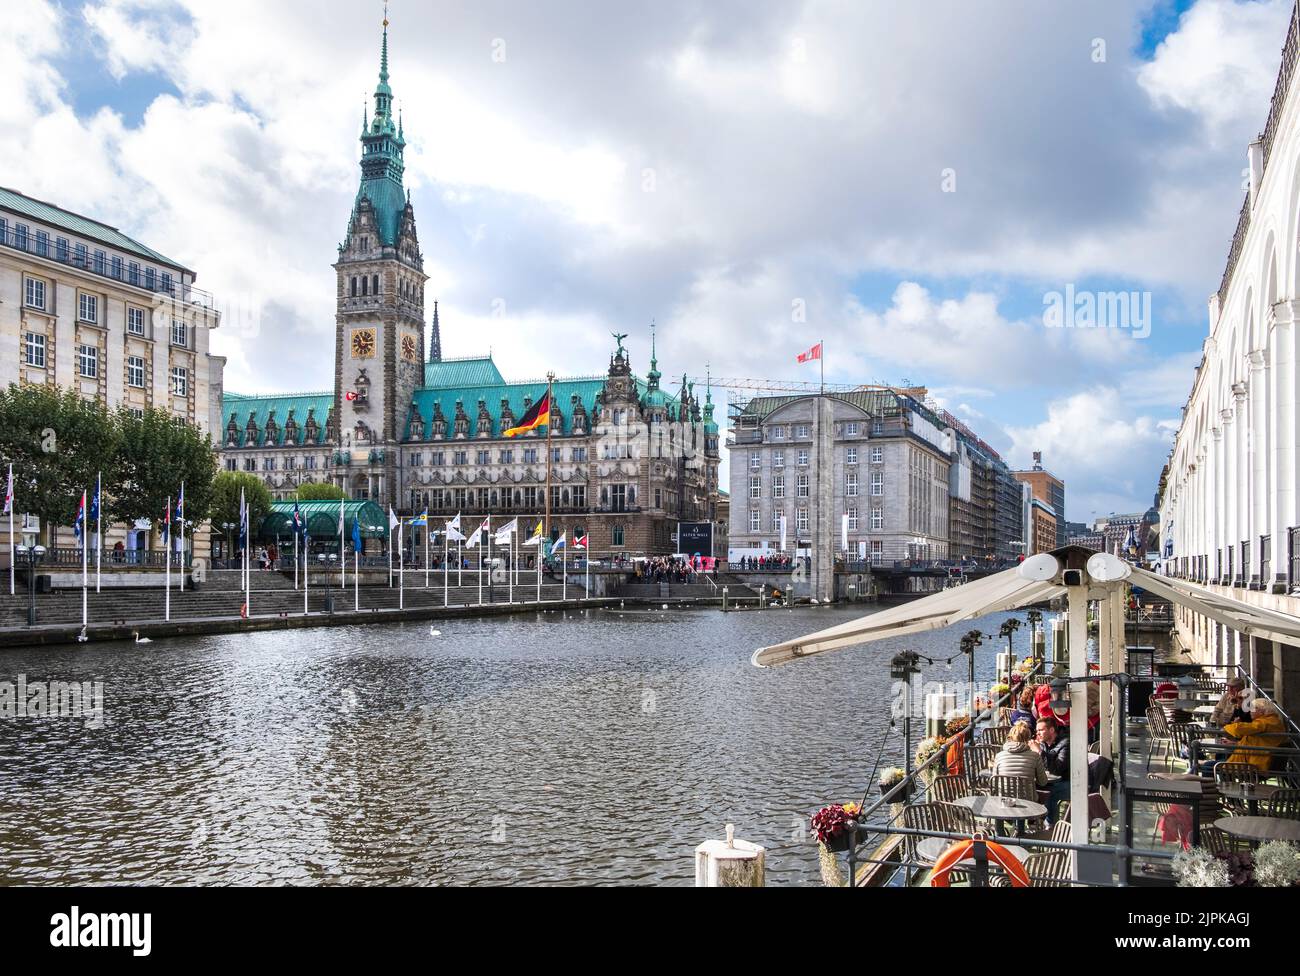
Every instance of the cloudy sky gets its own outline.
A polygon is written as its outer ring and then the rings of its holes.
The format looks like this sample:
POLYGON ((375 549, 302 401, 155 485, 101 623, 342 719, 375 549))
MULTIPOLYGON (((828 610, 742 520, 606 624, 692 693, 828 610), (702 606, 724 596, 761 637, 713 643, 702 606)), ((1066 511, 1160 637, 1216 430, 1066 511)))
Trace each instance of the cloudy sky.
MULTIPOLYGON (((653 318, 665 373, 815 380, 794 355, 824 337, 828 382, 917 382, 1019 466, 1037 449, 1067 484, 1067 515, 1075 520, 1148 506, 1206 333, 1205 299, 1218 285, 1242 196, 1246 146, 1266 117, 1292 0, 1104 0, 1051 5, 1035 0, 882 0, 437 3, 392 0, 391 82, 406 122, 407 172, 447 357, 491 351, 508 377, 596 372, 609 361, 611 331, 628 332, 635 367, 644 370, 653 318), (1066 290, 1149 294, 1149 328, 1053 329, 1043 323, 1045 295, 1066 290)), ((362 109, 376 82, 382 3, 357 0, 6 0, 0 10, 0 183, 107 221, 194 268, 227 312, 213 346, 228 358, 227 387, 252 393, 327 388, 332 371, 333 262, 355 192, 362 109)))

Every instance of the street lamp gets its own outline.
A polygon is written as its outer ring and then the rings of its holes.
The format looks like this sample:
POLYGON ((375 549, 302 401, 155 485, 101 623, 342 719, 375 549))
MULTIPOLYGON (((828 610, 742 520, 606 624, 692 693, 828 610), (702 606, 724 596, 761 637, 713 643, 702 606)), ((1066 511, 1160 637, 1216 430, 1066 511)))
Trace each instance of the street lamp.
POLYGON ((228 566, 230 558, 232 544, 231 543, 233 529, 237 528, 237 523, 231 522, 222 522, 221 527, 225 530, 227 546, 225 553, 225 560, 228 566))
POLYGON ((29 593, 28 626, 33 628, 36 624, 35 583, 35 567, 43 561, 46 555, 46 548, 39 545, 29 547, 24 545, 16 545, 15 550, 15 559, 25 566, 27 572, 29 593))
POLYGON ((332 576, 329 571, 338 560, 338 556, 333 553, 323 553, 319 555, 319 560, 322 564, 327 566, 326 572, 327 590, 325 600, 325 612, 333 614, 334 608, 332 576))

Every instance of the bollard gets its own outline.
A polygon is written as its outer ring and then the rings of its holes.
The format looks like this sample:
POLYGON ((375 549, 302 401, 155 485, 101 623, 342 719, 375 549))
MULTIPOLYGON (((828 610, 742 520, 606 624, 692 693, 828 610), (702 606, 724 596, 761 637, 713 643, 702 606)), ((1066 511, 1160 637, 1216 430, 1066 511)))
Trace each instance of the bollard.
POLYGON ((926 733, 927 737, 942 735, 949 715, 955 710, 957 705, 956 693, 927 693, 924 704, 924 711, 926 722, 926 733))
POLYGON ((696 848, 696 887, 764 887, 765 849, 758 845, 734 838, 734 825, 726 824, 726 841, 708 840, 696 848))

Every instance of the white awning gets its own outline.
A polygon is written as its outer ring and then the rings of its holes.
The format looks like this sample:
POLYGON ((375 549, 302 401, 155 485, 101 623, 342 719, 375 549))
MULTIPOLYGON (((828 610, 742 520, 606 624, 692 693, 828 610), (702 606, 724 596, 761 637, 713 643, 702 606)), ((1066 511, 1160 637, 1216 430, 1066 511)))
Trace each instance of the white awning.
POLYGON ((942 628, 987 614, 1034 604, 1064 593, 1064 588, 1053 582, 1027 579, 1014 568, 975 581, 940 591, 931 595, 799 638, 760 649, 753 654, 750 662, 759 667, 771 667, 827 651, 888 638, 942 628))

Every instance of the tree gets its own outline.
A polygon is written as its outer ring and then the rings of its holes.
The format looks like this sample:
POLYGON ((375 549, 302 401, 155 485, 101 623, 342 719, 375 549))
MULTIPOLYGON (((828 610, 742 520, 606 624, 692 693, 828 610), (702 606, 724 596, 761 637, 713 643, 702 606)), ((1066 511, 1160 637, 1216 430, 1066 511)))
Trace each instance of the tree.
POLYGON ((106 481, 106 493, 111 494, 107 514, 116 521, 146 519, 159 523, 169 503, 175 508, 182 483, 185 491, 185 517, 190 524, 204 521, 211 513, 213 497, 212 487, 216 472, 216 455, 206 433, 182 419, 155 408, 146 408, 141 417, 135 417, 127 407, 121 407, 114 417, 118 446, 110 492, 106 481))
POLYGON ((345 492, 341 488, 334 484, 314 482, 306 482, 298 486, 297 493, 299 501, 328 500, 336 500, 346 498, 345 492))
POLYGON ((118 444, 118 430, 104 407, 96 401, 85 399, 75 390, 23 384, 0 390, 0 455, 14 466, 16 510, 37 515, 46 529, 73 524, 82 491, 93 492, 97 475, 102 471, 107 483, 111 483, 118 444))
POLYGON ((226 523, 239 524, 241 488, 250 509, 250 524, 254 535, 262 519, 271 511, 272 501, 271 493, 260 477, 253 473, 223 471, 217 474, 213 482, 211 514, 214 530, 221 531, 221 526, 226 523))

